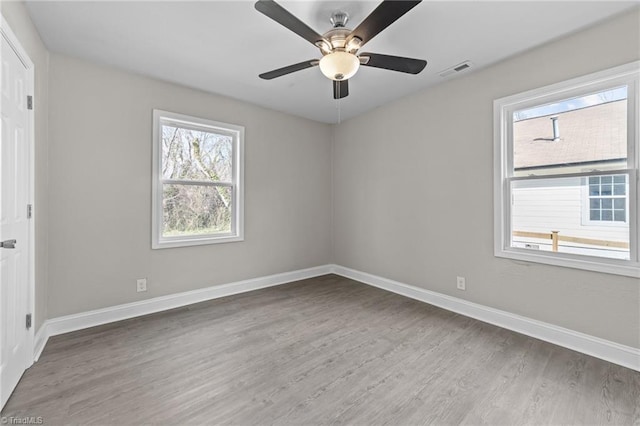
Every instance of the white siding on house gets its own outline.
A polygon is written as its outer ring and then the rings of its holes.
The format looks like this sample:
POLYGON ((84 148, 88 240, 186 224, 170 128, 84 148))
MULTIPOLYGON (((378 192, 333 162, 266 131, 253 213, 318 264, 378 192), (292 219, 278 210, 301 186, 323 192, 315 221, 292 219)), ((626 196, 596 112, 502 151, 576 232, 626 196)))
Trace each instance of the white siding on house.
MULTIPOLYGON (((580 177, 565 178, 552 180, 542 179, 531 181, 516 181, 513 186, 512 193, 512 231, 521 231, 547 233, 554 231, 559 231, 559 235, 629 243, 629 228, 628 223, 608 222, 601 224, 590 223, 584 220, 583 209, 587 209, 585 188, 580 177)), ((609 248, 600 246, 579 244, 560 241, 558 251, 568 253, 583 254, 622 259, 629 259, 629 250, 609 248)), ((526 243, 536 245, 541 250, 552 251, 551 239, 546 240, 526 237, 513 237, 512 244, 516 247, 525 247, 526 243)))

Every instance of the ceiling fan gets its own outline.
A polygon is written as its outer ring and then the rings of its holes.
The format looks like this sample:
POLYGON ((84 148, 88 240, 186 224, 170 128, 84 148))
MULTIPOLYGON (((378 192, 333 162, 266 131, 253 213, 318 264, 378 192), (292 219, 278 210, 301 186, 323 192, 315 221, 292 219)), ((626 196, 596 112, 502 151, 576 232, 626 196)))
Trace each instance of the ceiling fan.
POLYGON ((257 10, 300 36, 319 48, 323 56, 319 60, 313 59, 291 65, 261 74, 260 78, 268 80, 318 65, 323 74, 333 81, 333 99, 340 99, 348 96, 348 81, 358 70, 361 65, 418 75, 425 67, 427 62, 423 60, 365 52, 357 53, 362 46, 422 1, 385 0, 353 30, 346 28, 348 16, 345 12, 334 12, 331 17, 332 29, 322 35, 319 34, 280 5, 273 0, 259 0, 254 4, 257 10))

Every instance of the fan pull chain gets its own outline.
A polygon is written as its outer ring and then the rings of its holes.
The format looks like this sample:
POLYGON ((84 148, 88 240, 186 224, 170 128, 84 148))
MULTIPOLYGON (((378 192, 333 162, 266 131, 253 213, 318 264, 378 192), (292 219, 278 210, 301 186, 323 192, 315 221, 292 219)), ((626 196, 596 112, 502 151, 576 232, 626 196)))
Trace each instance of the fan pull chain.
MULTIPOLYGON (((337 99, 336 101, 337 105, 336 104, 338 115, 338 124, 342 123, 341 122, 341 99, 337 99)), ((339 88, 338 91, 340 90, 339 88)))

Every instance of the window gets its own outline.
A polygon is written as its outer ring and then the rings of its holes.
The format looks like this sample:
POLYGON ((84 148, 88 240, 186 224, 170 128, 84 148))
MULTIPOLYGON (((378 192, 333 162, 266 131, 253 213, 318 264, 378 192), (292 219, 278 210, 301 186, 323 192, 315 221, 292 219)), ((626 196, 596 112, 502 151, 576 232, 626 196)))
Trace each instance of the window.
POLYGON ((239 241, 243 240, 243 127, 154 109, 153 116, 153 146, 152 249, 239 241))
POLYGON ((639 208, 638 170, 640 151, 638 139, 638 113, 639 61, 634 63, 542 88, 496 100, 494 106, 495 146, 495 177, 494 181, 495 205, 495 256, 630 276, 640 277, 638 214, 639 208))
POLYGON ((627 195, 627 175, 611 175, 609 176, 592 176, 588 177, 588 217, 590 222, 612 222, 623 223, 627 221, 627 195))

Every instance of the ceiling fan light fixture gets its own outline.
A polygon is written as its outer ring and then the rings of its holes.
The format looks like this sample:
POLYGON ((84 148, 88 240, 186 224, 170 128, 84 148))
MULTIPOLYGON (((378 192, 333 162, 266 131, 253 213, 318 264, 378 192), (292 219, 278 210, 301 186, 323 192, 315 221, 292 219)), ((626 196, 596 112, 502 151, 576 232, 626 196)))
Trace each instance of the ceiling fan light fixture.
POLYGON ((353 76, 357 71, 359 69, 360 63, 359 59, 353 54, 341 51, 337 51, 324 56, 320 59, 319 66, 322 73, 328 78, 335 81, 347 80, 353 76))
POLYGON ((324 40, 320 40, 315 43, 315 44, 323 53, 324 54, 328 54, 332 53, 333 49, 333 46, 328 42, 324 40))
POLYGON ((359 38, 354 36, 348 40, 345 46, 345 50, 348 52, 354 53, 355 51, 359 50, 362 44, 362 40, 359 38))

